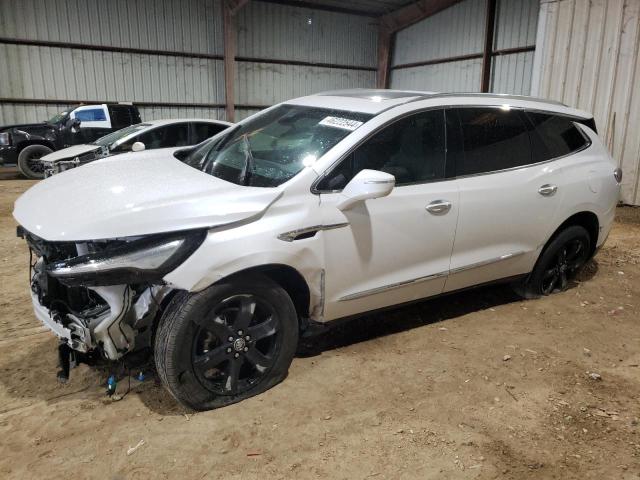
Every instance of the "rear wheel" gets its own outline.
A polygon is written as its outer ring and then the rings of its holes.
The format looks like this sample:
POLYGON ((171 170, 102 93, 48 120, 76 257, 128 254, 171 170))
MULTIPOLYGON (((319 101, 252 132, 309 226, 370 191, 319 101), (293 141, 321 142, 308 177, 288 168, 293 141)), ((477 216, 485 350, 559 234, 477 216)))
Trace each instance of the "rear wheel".
POLYGON ((40 179, 44 178, 44 167, 40 159, 44 156, 52 152, 53 150, 46 146, 42 145, 30 145, 22 149, 18 157, 18 168, 21 173, 28 178, 33 179, 40 179))
POLYGON ((591 242, 590 237, 586 229, 580 226, 575 225, 568 227, 562 231, 550 242, 541 255, 532 272, 523 283, 516 285, 516 291, 525 298, 535 298, 566 290, 570 282, 589 259, 591 252, 591 242))
POLYGON ((164 314, 156 335, 154 355, 159 376, 172 395, 183 405, 196 410, 208 410, 231 404, 263 392, 285 379, 297 346, 298 336, 298 323, 295 308, 286 291, 265 276, 255 275, 230 280, 194 294, 179 294, 174 298, 164 314))

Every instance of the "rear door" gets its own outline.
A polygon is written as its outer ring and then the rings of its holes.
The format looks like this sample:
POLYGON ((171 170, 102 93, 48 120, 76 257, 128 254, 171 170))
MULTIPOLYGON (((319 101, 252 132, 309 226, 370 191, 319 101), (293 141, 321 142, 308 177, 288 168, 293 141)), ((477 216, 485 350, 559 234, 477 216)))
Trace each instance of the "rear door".
POLYGON ((444 291, 450 291, 530 272, 540 251, 551 229, 558 225, 556 217, 563 196, 561 171, 554 162, 546 162, 533 152, 530 134, 533 128, 523 110, 504 107, 447 108, 447 115, 450 127, 448 133, 450 157, 455 157, 455 175, 460 194, 458 226, 452 253, 450 274, 444 291))

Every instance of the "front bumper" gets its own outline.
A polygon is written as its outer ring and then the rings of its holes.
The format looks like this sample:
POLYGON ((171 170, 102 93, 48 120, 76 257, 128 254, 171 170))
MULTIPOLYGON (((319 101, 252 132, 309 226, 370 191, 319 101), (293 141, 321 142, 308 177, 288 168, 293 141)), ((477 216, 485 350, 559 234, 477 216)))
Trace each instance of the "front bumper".
POLYGON ((32 292, 31 294, 34 311, 36 317, 64 343, 74 350, 86 353, 93 347, 89 331, 83 326, 72 323, 65 327, 60 320, 59 316, 55 316, 51 311, 40 303, 37 295, 32 292))
POLYGON ((18 155, 16 146, 12 145, 0 145, 0 165, 12 164, 16 164, 18 155))

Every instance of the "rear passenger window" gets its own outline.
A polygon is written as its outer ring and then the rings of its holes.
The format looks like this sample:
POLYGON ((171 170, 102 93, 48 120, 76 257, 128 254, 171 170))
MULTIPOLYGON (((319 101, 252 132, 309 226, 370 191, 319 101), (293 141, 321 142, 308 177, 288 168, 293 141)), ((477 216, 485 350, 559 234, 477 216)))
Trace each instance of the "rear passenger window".
POLYGON ((519 110, 506 110, 499 108, 461 108, 457 110, 463 138, 463 155, 456 155, 456 176, 462 176, 501 170, 531 164, 531 148, 527 129, 519 110))
POLYGON ((581 149, 589 142, 583 134, 575 125, 571 119, 550 114, 528 112, 526 113, 533 125, 531 137, 534 162, 539 162, 563 156, 581 149))
POLYGON ((343 189, 350 180, 363 169, 379 170, 394 175, 397 186, 416 183, 423 183, 445 178, 445 141, 444 110, 439 109, 418 113, 399 120, 376 133, 347 157, 316 186, 318 191, 333 191, 343 189))
POLYGON ((189 145, 188 138, 188 125, 186 122, 162 127, 155 128, 138 136, 138 137, 132 141, 140 141, 145 144, 146 149, 153 149, 174 147, 185 146, 189 145))
POLYGON ((193 133, 194 137, 192 143, 197 144, 215 135, 221 131, 226 128, 226 126, 215 124, 199 122, 195 122, 191 125, 193 126, 193 133))

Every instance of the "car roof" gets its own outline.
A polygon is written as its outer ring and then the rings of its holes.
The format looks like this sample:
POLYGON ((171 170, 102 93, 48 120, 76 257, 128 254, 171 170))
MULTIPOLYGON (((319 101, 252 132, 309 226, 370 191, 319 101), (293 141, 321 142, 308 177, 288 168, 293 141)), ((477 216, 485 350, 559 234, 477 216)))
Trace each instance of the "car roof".
POLYGON ((377 89, 350 89, 323 92, 316 94, 287 101, 288 104, 312 106, 376 114, 407 103, 426 100, 432 100, 434 106, 441 105, 502 105, 547 111, 587 119, 593 117, 589 112, 578 110, 556 101, 527 96, 491 93, 447 93, 424 91, 377 89))
POLYGON ((225 121, 219 120, 208 119, 198 118, 182 118, 178 119, 162 119, 146 121, 140 122, 143 124, 147 124, 155 127, 156 126, 168 125, 177 123, 190 122, 200 122, 216 124, 227 125, 233 125, 230 123, 225 121))

